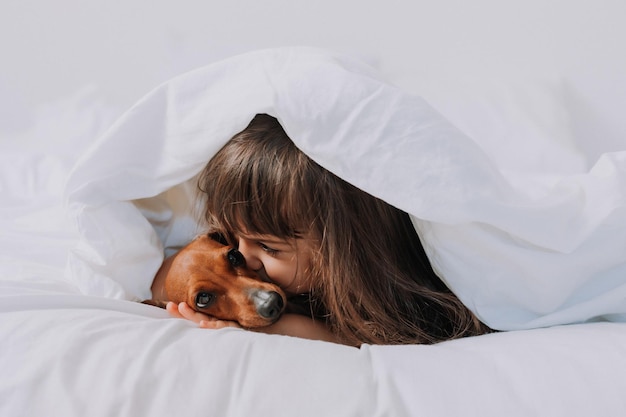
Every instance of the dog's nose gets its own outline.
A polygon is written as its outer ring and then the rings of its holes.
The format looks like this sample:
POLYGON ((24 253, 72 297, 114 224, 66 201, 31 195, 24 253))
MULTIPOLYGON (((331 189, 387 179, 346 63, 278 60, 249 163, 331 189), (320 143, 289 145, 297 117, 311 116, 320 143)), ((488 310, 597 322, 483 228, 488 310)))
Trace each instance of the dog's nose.
POLYGON ((274 291, 258 290, 251 295, 257 311, 260 316, 266 319, 277 319, 283 311, 284 305, 284 300, 280 294, 274 291))

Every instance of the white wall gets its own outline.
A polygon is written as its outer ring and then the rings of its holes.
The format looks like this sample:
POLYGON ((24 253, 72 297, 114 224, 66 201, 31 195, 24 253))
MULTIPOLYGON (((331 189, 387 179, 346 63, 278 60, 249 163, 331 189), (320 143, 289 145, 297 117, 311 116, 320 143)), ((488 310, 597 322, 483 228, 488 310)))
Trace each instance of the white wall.
MULTIPOLYGON (((102 96, 117 106, 127 107, 157 84, 179 73, 232 54, 259 48, 288 45, 312 45, 332 48, 357 55, 377 66, 393 80, 404 87, 427 95, 433 85, 473 74, 489 77, 521 71, 536 74, 564 73, 580 86, 577 93, 602 106, 608 95, 614 103, 626 103, 626 3, 622 0, 537 0, 517 1, 495 0, 378 1, 370 0, 238 0, 220 2, 208 0, 92 0, 4 0, 0 5, 0 130, 17 130, 29 122, 29 114, 37 104, 69 95, 89 84, 99 86, 102 96)), ((614 105, 605 105, 602 111, 606 117, 624 119, 614 105)))

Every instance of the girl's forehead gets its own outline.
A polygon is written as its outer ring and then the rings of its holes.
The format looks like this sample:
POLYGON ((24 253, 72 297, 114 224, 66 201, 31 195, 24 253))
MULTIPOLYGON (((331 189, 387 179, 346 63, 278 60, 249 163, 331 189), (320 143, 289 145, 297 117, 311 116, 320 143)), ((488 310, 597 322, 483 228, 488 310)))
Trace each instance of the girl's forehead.
POLYGON ((234 226, 232 232, 239 236, 253 240, 261 240, 269 242, 277 242, 275 243, 285 242, 293 238, 290 236, 283 236, 272 229, 271 225, 264 225, 267 227, 260 229, 261 225, 255 224, 246 224, 237 218, 237 221, 230 223, 234 226))
POLYGON ((288 245, 294 248, 303 246, 310 246, 316 239, 312 238, 312 233, 306 233, 304 234, 295 232, 290 236, 280 236, 275 234, 258 232, 249 230, 238 223, 238 229, 235 233, 240 237, 247 239, 261 241, 266 244, 283 245, 288 245))
POLYGON ((282 244, 292 244, 295 239, 293 238, 283 238, 275 235, 269 234, 256 233, 252 233, 245 231, 238 233, 239 237, 245 238, 246 239, 262 241, 265 243, 282 244))
POLYGON ((261 216, 253 214, 246 216, 239 213, 232 213, 231 218, 225 217, 226 222, 222 224, 232 230, 230 231, 241 236, 251 236, 258 240, 289 241, 307 236, 310 233, 302 233, 297 226, 292 225, 288 220, 278 214, 261 216))

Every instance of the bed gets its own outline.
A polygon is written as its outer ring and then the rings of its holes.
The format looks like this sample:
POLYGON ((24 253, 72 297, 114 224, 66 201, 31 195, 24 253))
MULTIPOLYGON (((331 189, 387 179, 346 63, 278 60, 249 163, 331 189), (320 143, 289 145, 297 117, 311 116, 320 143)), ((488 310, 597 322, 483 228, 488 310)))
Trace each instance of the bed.
POLYGON ((103 106, 96 91, 88 90, 46 108, 30 131, 15 141, 3 141, 0 156, 1 206, 0 233, 0 416, 276 415, 407 416, 626 415, 626 146, 606 152, 591 162, 572 140, 560 116, 568 109, 545 86, 549 83, 464 84, 453 99, 444 93, 424 99, 382 80, 375 70, 357 60, 325 50, 295 47, 264 50, 236 56, 181 75, 159 86, 122 114, 103 106), (150 283, 163 258, 199 234, 194 180, 206 161, 258 112, 275 115, 298 146, 319 163, 359 187, 409 212, 434 266, 447 284, 479 317, 500 332, 426 346, 347 346, 233 329, 208 331, 138 301, 150 297, 150 283), (478 135, 471 122, 490 112, 472 102, 463 108, 460 92, 478 92, 501 113, 492 114, 494 135, 478 135), (525 123, 506 143, 489 140, 501 133, 507 111, 525 123), (524 157, 508 146, 522 137, 524 157))

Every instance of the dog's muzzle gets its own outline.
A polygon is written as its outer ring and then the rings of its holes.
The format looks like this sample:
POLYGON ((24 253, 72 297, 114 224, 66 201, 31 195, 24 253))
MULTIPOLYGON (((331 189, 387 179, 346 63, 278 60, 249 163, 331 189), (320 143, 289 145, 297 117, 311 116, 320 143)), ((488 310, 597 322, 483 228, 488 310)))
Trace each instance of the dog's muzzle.
POLYGON ((285 306, 283 298, 280 294, 274 291, 257 290, 250 295, 259 315, 265 319, 274 320, 280 316, 285 306))

